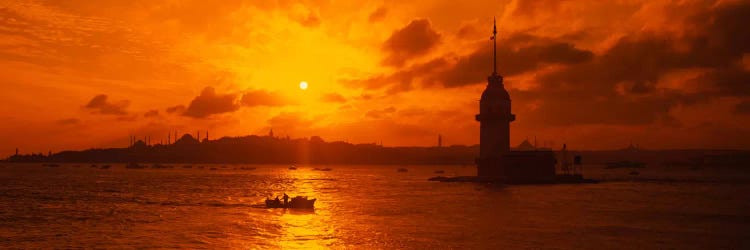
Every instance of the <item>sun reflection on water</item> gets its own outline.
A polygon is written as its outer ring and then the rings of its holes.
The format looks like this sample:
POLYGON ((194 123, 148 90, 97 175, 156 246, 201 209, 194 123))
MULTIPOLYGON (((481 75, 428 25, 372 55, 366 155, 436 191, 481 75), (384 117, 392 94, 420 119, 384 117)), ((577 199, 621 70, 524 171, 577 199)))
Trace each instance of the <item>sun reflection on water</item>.
POLYGON ((288 209, 283 211, 279 218, 282 233, 278 243, 281 248, 286 249, 328 249, 336 243, 335 230, 331 218, 331 213, 327 208, 325 202, 321 202, 322 193, 319 192, 320 188, 313 179, 318 179, 322 178, 321 173, 305 169, 301 169, 296 171, 289 171, 287 174, 289 178, 295 180, 293 188, 288 194, 293 197, 299 195, 317 199, 314 210, 304 210, 288 209))

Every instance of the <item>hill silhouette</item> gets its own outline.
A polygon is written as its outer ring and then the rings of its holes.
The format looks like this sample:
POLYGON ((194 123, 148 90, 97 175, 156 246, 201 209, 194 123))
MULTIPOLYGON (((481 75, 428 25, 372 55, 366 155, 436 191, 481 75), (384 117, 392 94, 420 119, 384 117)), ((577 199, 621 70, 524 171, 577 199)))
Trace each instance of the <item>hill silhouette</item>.
POLYGON ((473 164, 479 146, 419 147, 385 147, 375 144, 353 144, 341 141, 327 142, 318 137, 292 139, 267 136, 224 137, 216 140, 207 140, 199 141, 189 134, 185 134, 173 144, 164 145, 160 144, 148 145, 143 141, 137 141, 132 146, 125 148, 92 149, 81 151, 67 151, 46 155, 41 154, 15 155, 6 158, 11 162, 97 162, 120 163, 140 162, 161 163, 241 163, 264 164, 473 164))

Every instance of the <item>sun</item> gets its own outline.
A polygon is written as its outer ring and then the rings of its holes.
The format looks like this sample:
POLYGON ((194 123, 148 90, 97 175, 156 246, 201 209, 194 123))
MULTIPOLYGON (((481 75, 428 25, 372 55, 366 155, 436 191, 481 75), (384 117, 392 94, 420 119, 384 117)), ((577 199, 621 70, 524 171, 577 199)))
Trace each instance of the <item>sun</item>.
POLYGON ((306 90, 308 87, 308 83, 305 81, 301 81, 299 84, 299 88, 303 90, 306 90))

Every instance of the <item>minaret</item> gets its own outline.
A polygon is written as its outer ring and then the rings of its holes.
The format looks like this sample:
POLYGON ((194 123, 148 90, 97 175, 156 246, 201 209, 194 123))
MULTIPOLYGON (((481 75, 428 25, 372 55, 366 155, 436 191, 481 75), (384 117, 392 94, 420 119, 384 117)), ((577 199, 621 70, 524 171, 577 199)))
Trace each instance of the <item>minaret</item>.
POLYGON ((510 151, 510 133, 509 128, 510 122, 515 121, 515 115, 511 113, 511 101, 508 93, 504 87, 503 82, 503 77, 497 73, 496 37, 497 33, 496 24, 493 24, 493 34, 491 38, 493 42, 493 72, 488 78, 488 83, 486 88, 483 92, 480 101, 480 113, 474 118, 480 122, 480 154, 477 160, 478 168, 478 175, 485 177, 500 177, 504 176, 502 160, 503 156, 510 151))

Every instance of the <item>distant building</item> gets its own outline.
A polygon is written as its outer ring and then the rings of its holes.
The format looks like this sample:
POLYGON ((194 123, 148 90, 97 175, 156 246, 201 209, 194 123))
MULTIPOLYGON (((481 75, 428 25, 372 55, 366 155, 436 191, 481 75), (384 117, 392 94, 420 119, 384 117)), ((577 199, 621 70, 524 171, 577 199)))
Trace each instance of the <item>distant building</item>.
MULTIPOLYGON (((480 112, 475 118, 480 124, 480 154, 476 161, 478 169, 477 173, 479 177, 498 179, 512 183, 537 182, 546 182, 555 180, 555 157, 553 151, 510 151, 510 123, 516 119, 515 115, 511 113, 511 99, 503 84, 503 77, 497 73, 496 46, 496 31, 496 24, 493 28, 493 36, 494 68, 493 72, 488 78, 487 88, 483 91, 480 101, 480 112)), ((532 149, 531 144, 526 141, 532 149)))

